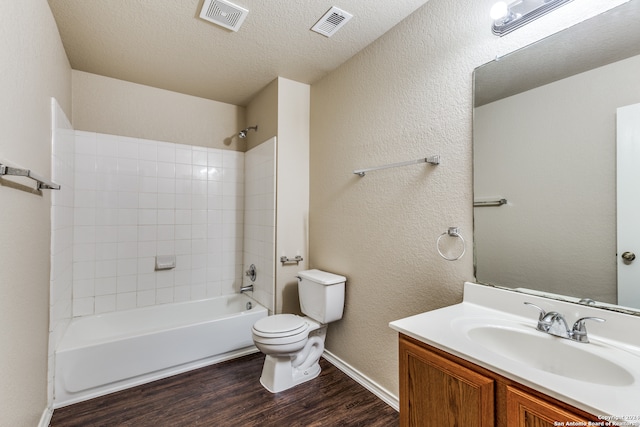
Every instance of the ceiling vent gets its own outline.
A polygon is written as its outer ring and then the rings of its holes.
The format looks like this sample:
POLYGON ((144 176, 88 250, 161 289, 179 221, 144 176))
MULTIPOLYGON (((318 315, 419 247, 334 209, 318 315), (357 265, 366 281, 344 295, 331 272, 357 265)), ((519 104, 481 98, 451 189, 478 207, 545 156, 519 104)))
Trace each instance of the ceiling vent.
POLYGON ((311 30, 330 38, 333 35, 345 24, 353 17, 353 15, 334 6, 311 28, 311 30))
POLYGON ((244 21, 248 13, 248 10, 225 0, 205 0, 200 14, 200 18, 234 31, 238 31, 238 30, 244 21))

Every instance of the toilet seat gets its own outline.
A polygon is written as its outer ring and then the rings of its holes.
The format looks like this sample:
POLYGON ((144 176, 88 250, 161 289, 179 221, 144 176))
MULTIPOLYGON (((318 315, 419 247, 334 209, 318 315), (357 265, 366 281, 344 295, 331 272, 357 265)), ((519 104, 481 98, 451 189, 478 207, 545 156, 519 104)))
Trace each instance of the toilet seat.
POLYGON ((254 324, 252 330, 254 341, 272 345, 284 345, 308 339, 308 333, 309 325, 303 317, 291 314, 278 314, 280 315, 269 316, 261 319, 254 324))
POLYGON ((280 337, 294 335, 299 333, 308 328, 308 325, 304 318, 291 314, 279 314, 259 319, 253 326, 254 332, 258 335, 264 337, 280 337))

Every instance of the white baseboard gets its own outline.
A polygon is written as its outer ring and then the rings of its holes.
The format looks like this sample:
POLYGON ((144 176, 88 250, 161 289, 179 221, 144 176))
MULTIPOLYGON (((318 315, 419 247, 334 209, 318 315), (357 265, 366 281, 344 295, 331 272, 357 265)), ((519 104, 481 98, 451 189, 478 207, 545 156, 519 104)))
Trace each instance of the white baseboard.
POLYGON ((364 387, 379 398, 397 411, 399 411, 399 398, 393 394, 342 360, 330 352, 325 349, 323 356, 325 359, 348 376, 364 387))
POLYGON ((42 415, 38 424, 38 427, 49 427, 51 419, 52 419, 53 411, 51 408, 45 408, 45 409, 42 415))

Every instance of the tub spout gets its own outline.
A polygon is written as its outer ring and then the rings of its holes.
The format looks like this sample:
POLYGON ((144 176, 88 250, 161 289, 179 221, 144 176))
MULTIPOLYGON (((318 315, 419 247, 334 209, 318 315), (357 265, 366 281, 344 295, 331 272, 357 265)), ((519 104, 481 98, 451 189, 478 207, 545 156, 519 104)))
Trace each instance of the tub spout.
POLYGON ((243 292, 251 291, 251 293, 254 289, 253 288, 253 284, 249 284, 251 285, 243 286, 241 287, 240 292, 241 293, 245 293, 243 292))

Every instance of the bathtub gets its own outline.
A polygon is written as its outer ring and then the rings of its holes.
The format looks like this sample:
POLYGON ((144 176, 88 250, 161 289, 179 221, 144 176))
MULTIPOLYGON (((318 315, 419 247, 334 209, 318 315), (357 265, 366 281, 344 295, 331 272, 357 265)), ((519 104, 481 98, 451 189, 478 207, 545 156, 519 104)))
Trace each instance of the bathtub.
POLYGON ((238 294, 197 301, 167 304, 124 311, 77 318, 71 322, 55 353, 54 408, 60 407, 176 374, 258 351, 252 342, 251 327, 256 321, 268 315, 267 309, 245 295, 238 294))

